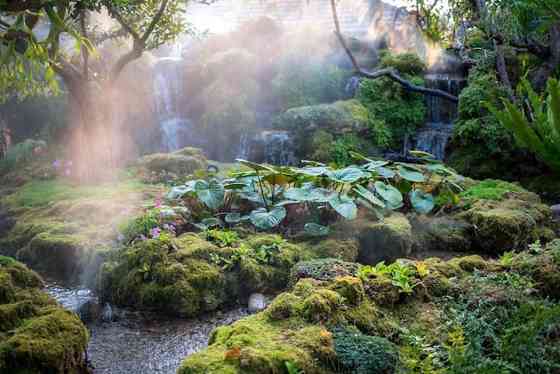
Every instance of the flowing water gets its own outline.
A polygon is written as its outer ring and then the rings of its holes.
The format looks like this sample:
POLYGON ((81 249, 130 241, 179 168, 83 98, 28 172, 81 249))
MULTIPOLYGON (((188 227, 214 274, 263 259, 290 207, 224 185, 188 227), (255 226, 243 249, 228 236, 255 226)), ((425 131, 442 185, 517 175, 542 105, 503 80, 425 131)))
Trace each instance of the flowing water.
POLYGON ((99 305, 96 295, 88 288, 63 286, 54 282, 47 282, 46 291, 56 299, 66 308, 79 314, 89 328, 91 337, 88 349, 88 358, 95 374, 155 373, 170 374, 175 373, 180 364, 185 357, 201 350, 207 346, 210 333, 218 326, 227 325, 247 315, 246 309, 240 308, 225 312, 220 312, 195 319, 164 318, 155 314, 129 311, 105 305, 99 305))
POLYGON ((245 159, 257 162, 263 162, 275 165, 292 165, 296 164, 297 160, 295 153, 292 136, 289 131, 275 130, 265 130, 254 135, 244 134, 241 137, 237 158, 245 159))
MULTIPOLYGON (((453 122, 457 117, 457 104, 441 98, 433 96, 426 96, 427 116, 427 121, 424 127, 420 128, 414 136, 412 142, 405 144, 404 151, 405 156, 409 150, 421 150, 432 154, 439 160, 443 160, 446 154, 445 152, 448 141, 451 137, 453 132, 453 122)), ((457 75, 446 73, 439 74, 426 74, 425 79, 427 88, 439 89, 458 96, 461 90, 466 84, 464 77, 457 75)))

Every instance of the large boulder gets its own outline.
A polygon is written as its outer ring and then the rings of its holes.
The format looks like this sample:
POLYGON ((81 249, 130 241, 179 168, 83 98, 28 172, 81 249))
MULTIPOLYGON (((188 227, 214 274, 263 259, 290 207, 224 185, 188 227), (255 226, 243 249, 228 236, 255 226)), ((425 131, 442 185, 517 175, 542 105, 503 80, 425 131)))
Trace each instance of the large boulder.
POLYGON ((527 191, 516 185, 506 182, 487 180, 474 185, 462 194, 464 211, 456 214, 456 218, 464 220, 473 226, 472 250, 492 254, 500 254, 506 251, 526 248, 529 244, 537 240, 548 241, 555 236, 550 227, 552 223, 552 212, 549 206, 542 203, 538 195, 527 191))
POLYGON ((150 172, 161 173, 161 172, 172 173, 181 176, 191 174, 197 170, 207 168, 207 161, 201 150, 196 148, 187 147, 172 153, 158 153, 147 155, 139 159, 137 163, 137 166, 150 172))
POLYGON ((78 373, 87 372, 85 358, 85 353, 89 338, 87 330, 75 314, 62 308, 51 298, 40 289, 43 284, 39 276, 20 263, 8 257, 0 257, 0 373, 28 373, 32 374, 49 373, 78 373))

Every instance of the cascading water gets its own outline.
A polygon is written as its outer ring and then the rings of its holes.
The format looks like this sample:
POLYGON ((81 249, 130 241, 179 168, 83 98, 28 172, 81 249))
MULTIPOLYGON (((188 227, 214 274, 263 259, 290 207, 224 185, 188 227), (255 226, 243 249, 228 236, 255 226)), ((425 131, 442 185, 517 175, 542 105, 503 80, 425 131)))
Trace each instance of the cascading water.
POLYGON ((250 160, 257 162, 263 162, 276 165, 292 165, 297 162, 292 144, 293 142, 291 134, 287 131, 264 130, 252 136, 246 133, 241 136, 240 145, 237 158, 250 160))
MULTIPOLYGON (((452 135, 453 131, 453 122, 457 117, 457 105, 450 101, 439 97, 431 96, 426 96, 427 114, 427 121, 426 125, 417 131, 411 144, 405 145, 405 156, 410 149, 418 150, 430 153, 440 160, 445 159, 445 151, 448 141, 452 135)), ((464 77, 447 73, 435 74, 425 75, 425 82, 427 87, 442 90, 458 96, 461 90, 466 84, 464 77)))
POLYGON ((155 67, 154 78, 154 92, 156 112, 161 132, 161 150, 171 152, 187 145, 191 137, 192 123, 181 113, 179 101, 184 96, 183 83, 184 81, 182 72, 183 66, 183 60, 179 57, 166 57, 158 60, 155 67))

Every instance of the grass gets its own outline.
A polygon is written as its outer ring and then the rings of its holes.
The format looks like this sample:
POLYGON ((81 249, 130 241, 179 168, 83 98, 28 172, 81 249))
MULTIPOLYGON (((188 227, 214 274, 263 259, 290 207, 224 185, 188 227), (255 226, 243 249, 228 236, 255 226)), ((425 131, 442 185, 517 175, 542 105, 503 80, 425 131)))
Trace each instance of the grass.
POLYGON ((14 193, 6 197, 5 201, 12 206, 27 208, 38 208, 46 206, 53 202, 63 200, 74 200, 84 198, 111 198, 122 193, 135 192, 142 191, 147 186, 136 180, 127 180, 114 183, 109 183, 93 186, 83 186, 77 185, 65 180, 54 180, 40 181, 36 180, 26 184, 14 193))

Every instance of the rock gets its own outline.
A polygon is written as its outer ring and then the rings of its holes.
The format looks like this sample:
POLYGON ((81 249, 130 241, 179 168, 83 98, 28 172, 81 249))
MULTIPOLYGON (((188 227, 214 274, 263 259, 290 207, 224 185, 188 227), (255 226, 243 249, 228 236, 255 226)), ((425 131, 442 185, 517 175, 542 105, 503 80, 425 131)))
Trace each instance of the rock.
POLYGON ((193 148, 185 148, 172 153, 157 153, 145 156, 139 159, 137 163, 138 167, 143 168, 151 172, 165 172, 180 175, 187 175, 192 173, 197 170, 206 170, 208 164, 206 159, 200 150, 193 148))
POLYGON ((249 313, 256 313, 261 311, 265 309, 267 305, 265 296, 262 294, 258 293, 254 293, 250 295, 248 305, 248 309, 249 313))
POLYGON ((382 261, 391 262, 397 259, 409 256, 412 250, 412 228, 406 216, 399 213, 394 213, 382 222, 375 222, 363 220, 356 222, 360 247, 358 259, 359 263, 374 265, 382 261))
POLYGON ((552 213, 553 217, 556 221, 560 221, 560 204, 555 205, 551 206, 552 213))

